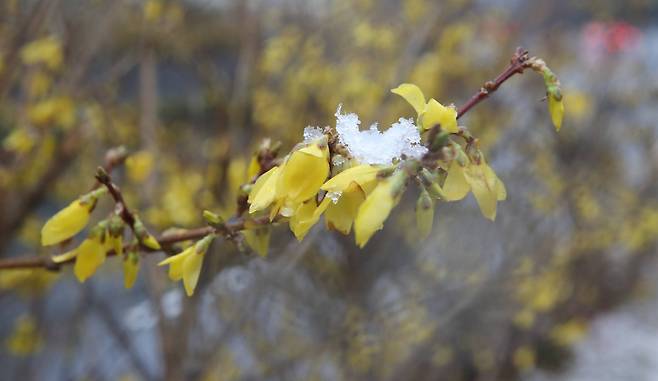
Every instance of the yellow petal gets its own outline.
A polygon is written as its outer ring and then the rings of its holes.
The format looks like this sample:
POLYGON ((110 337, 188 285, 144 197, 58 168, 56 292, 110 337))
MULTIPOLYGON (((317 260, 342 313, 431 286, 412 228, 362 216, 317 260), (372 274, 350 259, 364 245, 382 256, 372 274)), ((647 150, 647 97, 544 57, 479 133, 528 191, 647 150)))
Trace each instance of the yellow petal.
POLYGON ((158 266, 170 265, 169 272, 168 271, 169 278, 173 281, 177 281, 183 278, 183 264, 186 258, 190 255, 194 255, 194 244, 184 250, 180 253, 169 257, 162 261, 158 263, 158 266))
POLYGON ((204 257, 206 255, 194 253, 187 257, 183 263, 183 279, 185 291, 188 296, 192 296, 199 279, 204 257))
POLYGON ((171 263, 168 271, 168 275, 171 281, 178 281, 182 279, 183 277, 183 268, 184 260, 188 257, 186 256, 178 260, 171 263))
POLYGON ((66 262, 76 257, 78 252, 77 248, 62 254, 51 257, 51 260, 55 263, 61 263, 66 262))
POLYGON ((354 182, 358 183, 362 188, 369 182, 376 180, 377 174, 382 168, 369 165, 358 165, 342 172, 330 179, 320 188, 328 192, 342 192, 354 182))
POLYGON ((132 288, 137 278, 138 273, 139 269, 139 257, 137 253, 131 252, 125 257, 123 261, 124 279, 124 288, 128 289, 132 288))
POLYGON ((494 179, 495 183, 496 196, 498 201, 503 201, 507 199, 507 193, 506 188, 503 182, 498 177, 489 165, 486 165, 485 170, 485 174, 486 176, 494 179))
POLYGON ((354 223, 355 239, 358 246, 362 248, 368 241, 376 231, 382 229, 384 222, 397 202, 397 199, 394 194, 397 179, 393 178, 397 175, 394 175, 381 181, 360 206, 358 210, 354 223))
POLYGON ((130 155, 125 162, 126 172, 130 180, 139 183, 144 181, 147 179, 153 168, 154 162, 154 158, 150 151, 143 150, 130 155))
POLYGON ((299 205, 294 214, 291 218, 289 224, 291 230, 299 241, 303 240, 303 239, 310 229, 319 219, 321 215, 327 208, 331 200, 328 198, 324 198, 319 207, 314 199, 309 200, 299 205))
POLYGON ((450 167, 445 181, 443 187, 443 192, 447 201, 455 201, 463 199, 467 195, 470 190, 470 186, 466 181, 463 167, 455 160, 453 160, 450 167))
POLYGON ((261 169, 259 161, 257 156, 253 156, 250 161, 247 171, 247 173, 248 179, 252 179, 259 174, 261 169))
POLYGON ((557 131, 559 132, 561 128, 564 112, 564 106, 562 100, 557 100, 554 96, 548 95, 548 106, 552 121, 557 131))
POLYGON ((439 124, 442 129, 450 133, 457 133, 459 130, 457 124, 457 111, 452 107, 448 107, 444 106, 432 98, 427 104, 422 117, 422 125, 425 130, 433 128, 435 125, 439 124))
POLYGON ((284 197, 294 203, 298 203, 307 200, 316 195, 329 173, 328 151, 324 150, 320 150, 322 153, 320 157, 305 152, 309 150, 313 151, 310 145, 304 149, 293 152, 285 164, 278 179, 276 191, 278 197, 284 197))
POLYGON ((506 200, 507 196, 507 193, 506 188, 503 182, 499 179, 497 179, 496 186, 496 191, 497 199, 498 201, 502 201, 506 200))
POLYGON ((37 64, 42 63, 46 65, 51 69, 55 70, 61 66, 63 58, 61 43, 57 37, 53 36, 49 36, 31 42, 21 49, 20 55, 22 60, 25 64, 37 64))
POLYGON ((270 222, 274 220, 274 218, 278 215, 282 208, 285 200, 278 200, 280 201, 276 202, 274 206, 270 208, 269 218, 270 222))
POLYGON ((36 321, 32 316, 26 315, 21 315, 16 321, 11 335, 7 338, 6 343, 7 348, 10 353, 17 356, 28 356, 35 353, 40 350, 43 344, 43 340, 40 334, 36 321))
POLYGON ((250 205, 249 213, 253 213, 265 209, 272 203, 276 195, 276 187, 280 170, 280 167, 274 167, 260 176, 255 183, 249 195, 248 201, 250 205))
POLYGON ((111 234, 108 238, 111 246, 117 256, 122 256, 123 254, 123 249, 122 236, 120 235, 116 237, 112 237, 111 234))
POLYGON ((259 228, 248 230, 243 231, 243 234, 248 245, 258 254, 263 257, 266 256, 268 251, 271 232, 271 229, 268 227, 262 227, 264 228, 259 228))
POLYGON ((317 144, 312 144, 307 146, 300 149, 299 148, 299 152, 300 152, 313 156, 320 158, 326 157, 324 150, 320 148, 317 144))
POLYGON ((78 253, 74 267, 74 273, 79 281, 83 282, 95 273, 98 268, 102 265, 105 260, 106 256, 105 246, 100 242, 99 238, 86 238, 77 249, 78 253))
POLYGON ((325 219, 327 227, 338 231, 346 235, 350 232, 359 207, 365 199, 365 193, 357 183, 353 182, 349 187, 345 189, 336 203, 331 202, 328 207, 325 213, 325 219))
POLYGON ((403 98, 414 108, 418 115, 421 115, 425 108, 425 99, 423 94, 419 87, 413 84, 403 83, 396 88, 391 90, 391 92, 400 96, 403 98))
POLYGON ((43 227, 41 231, 41 242, 44 246, 56 244, 72 237, 82 230, 88 222, 90 214, 90 210, 94 202, 83 203, 79 200, 76 200, 50 218, 43 227))
POLYGON ((478 165, 470 165, 465 168, 464 173, 466 180, 470 186, 482 213, 485 217, 493 221, 496 217, 497 201, 497 193, 495 176, 491 176, 492 170, 488 175, 485 169, 486 164, 482 164, 478 165))

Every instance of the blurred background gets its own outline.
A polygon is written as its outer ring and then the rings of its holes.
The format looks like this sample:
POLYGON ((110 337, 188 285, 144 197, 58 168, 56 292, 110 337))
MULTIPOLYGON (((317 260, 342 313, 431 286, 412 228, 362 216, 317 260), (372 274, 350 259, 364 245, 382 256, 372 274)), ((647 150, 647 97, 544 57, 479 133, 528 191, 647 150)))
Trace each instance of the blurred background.
MULTIPOLYGON (((380 231, 362 251, 352 241, 319 225, 299 244, 284 225, 274 230, 268 258, 239 251, 232 243, 218 242, 207 256, 198 290, 191 299, 155 265, 164 255, 144 255, 136 286, 124 290, 120 261, 112 259, 86 284, 78 284, 71 271, 15 270, 0 272, 0 379, 5 380, 629 380, 658 380, 658 3, 654 0, 607 1, 427 0, 168 0, 1 0, 0 13, 0 258, 53 254, 39 245, 39 231, 45 220, 92 185, 94 172, 110 148, 125 144, 131 157, 113 173, 128 199, 152 231, 203 226, 200 210, 209 209, 230 216, 252 152, 266 136, 282 143, 285 151, 302 139, 303 127, 333 125, 337 105, 358 114, 365 125, 378 121, 384 126, 414 111, 388 91, 402 82, 416 82, 428 97, 459 105, 506 66, 517 45, 546 60, 562 81, 566 114, 560 134, 553 130, 543 97, 543 80, 533 73, 517 76, 461 120, 479 139, 492 167, 507 186, 509 199, 500 204, 495 224, 483 218, 472 196, 459 203, 439 204, 432 238, 420 243, 413 228, 415 198, 404 199, 380 231)), ((97 208, 111 211, 109 202, 97 208)))

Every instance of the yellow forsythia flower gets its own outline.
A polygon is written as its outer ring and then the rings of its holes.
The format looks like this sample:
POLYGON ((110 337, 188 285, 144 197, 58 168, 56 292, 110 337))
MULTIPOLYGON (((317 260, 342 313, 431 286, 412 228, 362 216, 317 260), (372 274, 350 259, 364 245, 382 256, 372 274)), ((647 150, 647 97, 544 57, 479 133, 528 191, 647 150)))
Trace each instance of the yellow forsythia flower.
POLYGON ((261 169, 259 161, 257 156, 253 156, 250 161, 249 165, 248 166, 247 173, 248 179, 252 179, 259 174, 259 173, 261 169))
POLYGON ((497 208, 497 201, 506 199, 506 192, 502 183, 488 165, 483 162, 478 165, 472 164, 466 167, 464 173, 466 181, 470 186, 482 213, 485 217, 491 220, 495 220, 497 208))
POLYGON ((145 181, 151 172, 154 162, 153 155, 149 151, 143 150, 130 155, 126 160, 125 164, 128 176, 131 181, 139 183, 145 181))
POLYGON ((330 179, 320 187, 321 189, 330 192, 344 192, 353 182, 358 184, 363 190, 369 190, 376 179, 377 175, 383 168, 370 165, 357 165, 342 172, 330 179))
POLYGON ((340 232, 347 235, 350 231, 359 208, 367 196, 376 185, 377 175, 382 168, 369 165, 357 165, 357 166, 347 169, 332 178, 322 185, 321 189, 328 192, 326 197, 333 198, 337 197, 337 201, 329 204, 325 213, 325 218, 327 226, 340 232))
POLYGON ((88 222, 90 213, 94 206, 98 195, 102 194, 105 188, 100 189, 78 199, 73 202, 50 218, 43 227, 41 231, 41 244, 45 246, 56 244, 66 240, 72 237, 83 229, 88 222))
POLYGON ((560 82, 557 77, 545 63, 543 60, 536 61, 537 68, 542 74, 544 78, 548 100, 548 107, 552 122, 558 132, 561 128, 564 111, 563 98, 560 82))
POLYGON ((66 129, 71 127, 75 123, 76 113, 74 102, 69 97, 61 96, 56 96, 42 100, 29 107, 27 112, 29 120, 35 125, 45 125, 54 123, 66 129))
POLYGON ((559 132, 561 128, 564 112, 564 106, 561 98, 559 99, 554 96, 549 94, 548 99, 548 106, 552 121, 557 131, 559 132))
POLYGON ((483 215, 490 220, 495 220, 497 208, 497 201, 502 201, 506 199, 507 195, 504 183, 500 180, 492 169, 482 160, 480 164, 469 163, 464 167, 456 160, 453 161, 448 171, 448 175, 443 186, 443 190, 447 201, 454 201, 463 199, 470 191, 472 191, 483 215))
POLYGON ((29 77, 27 85, 27 92, 31 98, 35 98, 43 96, 51 89, 53 82, 52 76, 45 71, 39 70, 34 73, 29 77))
POLYGON ((198 282, 205 254, 210 244, 214 238, 214 234, 210 234, 199 241, 178 254, 168 258, 160 262, 158 266, 170 265, 169 272, 169 276, 171 280, 176 281, 183 280, 185 290, 188 296, 193 295, 194 290, 198 282))
POLYGON ((8 150, 19 153, 24 154, 31 150, 34 146, 37 140, 35 136, 29 132, 26 128, 15 128, 3 141, 3 147, 8 150))
POLYGON ((128 289, 132 288, 137 278, 138 273, 139 269, 139 255, 133 251, 129 251, 123 260, 124 282, 124 288, 128 289))
POLYGON ((93 235, 86 239, 75 249, 76 255, 76 259, 74 267, 74 273, 79 281, 80 282, 84 282, 95 273, 98 268, 103 264, 106 258, 106 252, 108 248, 106 242, 102 242, 103 233, 93 235))
POLYGON ((534 368, 536 359, 534 350, 528 346, 522 346, 514 351, 513 358, 513 362, 516 368, 523 371, 534 368))
POLYGON ((9 351, 11 353, 18 356, 25 356, 36 352, 42 347, 42 340, 37 328, 35 319, 27 315, 23 315, 16 320, 12 334, 7 340, 6 344, 9 351))
POLYGON ((327 208, 331 200, 327 197, 318 205, 314 198, 300 204, 295 211, 291 218, 289 223, 291 231, 300 242, 303 239, 310 229, 319 219, 322 214, 327 208))
POLYGON ((457 133, 459 130, 457 124, 457 110, 451 106, 445 106, 434 99, 430 99, 426 104, 424 95, 418 86, 408 83, 404 83, 391 91, 405 99, 417 112, 420 124, 424 130, 430 129, 439 123, 442 129, 450 133, 457 133))
POLYGON ((159 20, 162 15, 163 11, 163 2, 160 0, 148 0, 144 5, 143 11, 146 21, 151 22, 155 22, 159 20))
POLYGON ((329 174, 328 149, 326 142, 310 145, 293 152, 285 163, 278 178, 277 187, 277 198, 282 199, 286 199, 284 205, 289 204, 296 205, 305 201, 316 195, 329 174))
POLYGON ((259 177, 252 188, 248 200, 250 204, 249 213, 255 213, 273 205, 270 215, 272 219, 278 214, 289 218, 298 210, 301 204, 317 195, 319 190, 329 173, 329 164, 328 160, 329 154, 326 138, 321 138, 310 144, 297 150, 290 154, 282 166, 273 168, 259 177))
POLYGON ((258 254, 263 257, 266 256, 268 251, 271 232, 271 229, 268 227, 260 227, 256 228, 243 231, 243 233, 246 243, 258 254))
POLYGON ((278 182, 280 167, 273 167, 273 168, 261 175, 254 184, 248 198, 248 201, 250 205, 249 212, 252 213, 265 209, 274 201, 276 194, 276 185, 278 182))
POLYGON ((325 219, 327 227, 338 231, 346 235, 350 233, 354 219, 355 219, 358 209, 365 199, 366 197, 366 193, 356 182, 352 182, 348 187, 343 190, 338 199, 337 202, 331 202, 328 207, 325 213, 325 219))
POLYGON ((30 65, 31 64, 38 64, 42 63, 52 70, 56 70, 61 66, 63 59, 62 47, 59 39, 54 36, 49 36, 31 42, 21 49, 20 55, 23 63, 30 65))
POLYGON ((457 201, 462 199, 467 195, 470 190, 470 186, 466 181, 464 174, 464 168, 455 158, 452 162, 448 170, 448 174, 443 185, 443 190, 446 201, 457 201))
POLYGON ((372 192, 360 206, 354 222, 355 238, 357 245, 362 248, 368 241, 376 231, 382 229, 384 222, 390 213, 392 209, 397 203, 404 183, 405 177, 403 173, 399 171, 393 174, 389 177, 379 182, 372 192))

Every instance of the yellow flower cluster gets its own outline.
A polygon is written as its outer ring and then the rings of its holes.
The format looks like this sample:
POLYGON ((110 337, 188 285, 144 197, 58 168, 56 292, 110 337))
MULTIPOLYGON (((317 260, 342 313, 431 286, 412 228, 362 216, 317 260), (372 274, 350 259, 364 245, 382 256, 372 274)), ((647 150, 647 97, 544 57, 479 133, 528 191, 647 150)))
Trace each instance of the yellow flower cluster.
POLYGON ((349 234, 354 224, 357 245, 364 246, 373 234, 382 227, 383 222, 396 202, 404 181, 401 177, 403 172, 397 171, 395 175, 385 178, 377 176, 386 169, 380 166, 355 164, 327 181, 329 173, 329 151, 326 135, 313 141, 301 145, 286 158, 282 165, 274 167, 259 177, 251 190, 248 201, 250 205, 249 212, 253 214, 269 209, 270 220, 280 216, 289 218, 289 226, 297 239, 301 241, 324 213, 327 226, 344 234, 349 234), (318 203, 318 193, 323 195, 322 201, 318 203))
MULTIPOLYGON (((331 159, 328 144, 327 135, 315 140, 298 145, 280 166, 276 166, 260 176, 253 185, 248 198, 250 215, 268 210, 270 221, 278 217, 288 218, 290 228, 298 240, 302 240, 314 224, 324 215, 327 227, 348 235, 354 226, 355 241, 361 247, 365 246, 374 233, 382 228, 384 222, 399 199, 409 179, 417 179, 422 189, 416 207, 417 223, 420 236, 425 237, 431 233, 434 214, 435 200, 454 201, 463 199, 469 192, 473 193, 484 216, 494 221, 496 214, 497 202, 506 199, 506 187, 486 162, 475 141, 470 139, 465 148, 447 139, 444 145, 452 150, 454 158, 438 160, 437 166, 442 170, 431 172, 417 161, 411 165, 404 164, 405 160, 388 166, 362 164, 351 158, 341 169, 333 168, 334 176, 328 179, 331 159)), ((455 134, 460 131, 457 122, 457 110, 452 106, 445 106, 433 99, 426 101, 422 91, 414 84, 403 84, 391 91, 403 97, 416 110, 419 129, 424 133, 439 125, 443 134, 455 134)), ((261 239, 258 252, 263 254, 268 243, 261 239)), ((248 241, 254 242, 255 235, 249 231, 244 234, 248 241)))
MULTIPOLYGON (((123 238, 125 223, 119 215, 115 214, 109 218, 101 221, 91 228, 87 237, 73 250, 52 257, 53 263, 62 263, 75 260, 74 273, 79 282, 83 282, 93 275, 105 261, 108 252, 113 251, 118 256, 124 256, 124 284, 126 288, 131 288, 134 284, 138 273, 139 259, 136 250, 131 250, 124 255, 123 238)), ((49 246, 64 243, 82 231, 88 224, 90 215, 96 204, 99 197, 107 193, 107 189, 102 187, 80 197, 50 218, 43 226, 41 232, 41 243, 45 246, 49 246)), ((160 246, 156 239, 148 232, 139 218, 135 216, 135 220, 132 227, 136 237, 135 244, 130 246, 135 249, 137 241, 150 249, 159 250, 160 246)))

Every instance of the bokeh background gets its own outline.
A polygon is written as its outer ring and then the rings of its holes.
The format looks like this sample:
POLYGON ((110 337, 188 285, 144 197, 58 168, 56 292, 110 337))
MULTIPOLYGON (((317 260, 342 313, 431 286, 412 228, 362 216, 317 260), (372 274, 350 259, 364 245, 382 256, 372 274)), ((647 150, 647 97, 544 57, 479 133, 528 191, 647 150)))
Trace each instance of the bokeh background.
POLYGON ((42 222, 93 184, 93 173, 109 149, 123 144, 132 155, 114 174, 129 201, 153 231, 201 226, 203 208, 230 214, 251 155, 265 137, 282 142, 285 151, 301 140, 303 127, 333 125, 336 106, 359 114, 365 125, 378 120, 384 126, 414 111, 388 91, 402 82, 412 82, 443 103, 463 104, 482 84, 504 68, 517 45, 546 60, 562 81, 566 114, 561 133, 554 132, 543 99, 543 81, 533 73, 515 77, 460 121, 474 132, 509 194, 493 224, 482 217, 471 195, 464 202, 439 205, 431 238, 420 242, 414 230, 413 196, 405 199, 365 249, 318 224, 300 244, 284 226, 275 229, 267 259, 238 249, 231 243, 216 243, 207 257, 199 288, 191 299, 155 265, 164 255, 145 255, 136 287, 124 290, 120 262, 111 258, 91 280, 79 285, 69 268, 57 273, 40 270, 0 271, 0 379, 5 380, 600 380, 658 380, 658 3, 654 0, 608 1, 426 0, 169 0, 2 0, 0 10, 0 258, 53 254, 38 245, 42 222))

